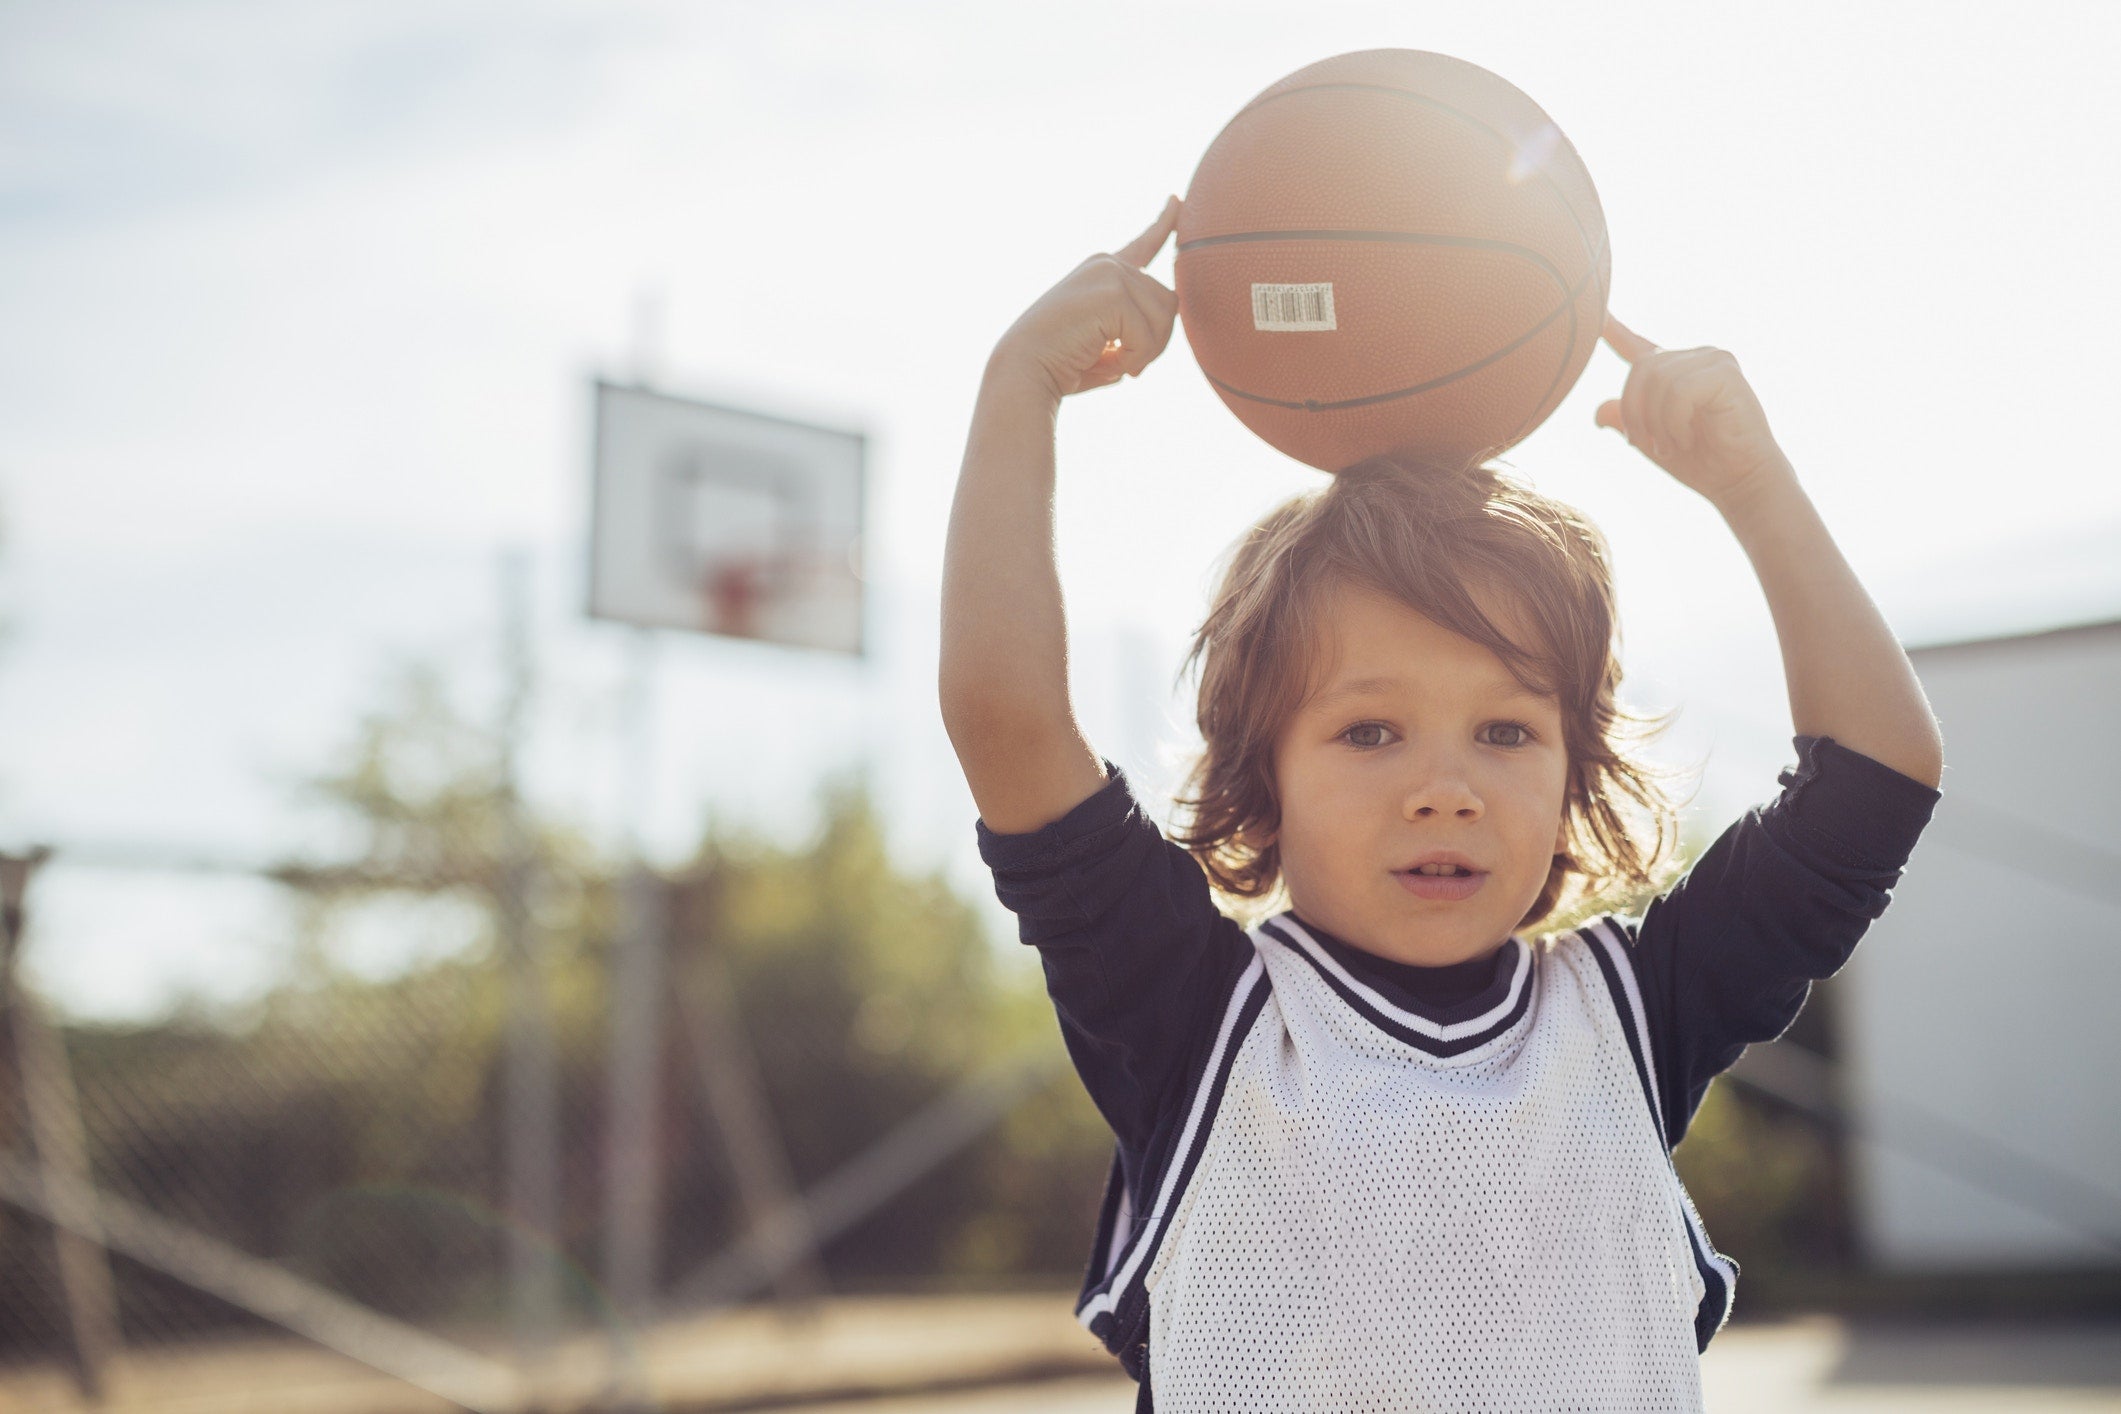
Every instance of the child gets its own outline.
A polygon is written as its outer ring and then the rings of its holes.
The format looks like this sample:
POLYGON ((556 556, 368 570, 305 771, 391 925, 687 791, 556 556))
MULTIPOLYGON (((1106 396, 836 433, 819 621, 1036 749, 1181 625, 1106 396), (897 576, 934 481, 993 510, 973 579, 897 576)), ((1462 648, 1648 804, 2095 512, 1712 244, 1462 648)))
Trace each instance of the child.
POLYGON ((1139 1407, 1178 1410, 1698 1410, 1698 1353, 1728 1313, 1735 1271, 1709 1244, 1668 1158, 1710 1081, 1751 1042, 1776 1037, 1879 913, 1938 797, 1942 742, 1910 665, 1809 503, 1734 361, 1716 349, 1661 351, 1612 321, 1605 337, 1631 367, 1623 395, 1596 417, 1718 508, 1757 571, 1781 640, 1799 761, 1774 804, 1748 812, 1638 918, 1595 910, 1651 883, 1672 819, 1652 777, 1619 749, 1611 581, 1600 534, 1577 513, 1490 470, 1366 463, 1273 511, 1240 544, 1195 643, 1203 749, 1171 842, 1077 730, 1069 700, 1062 605, 1052 551, 1053 427, 1062 398, 1142 372, 1171 337, 1177 297, 1142 270, 1176 225, 1177 201, 1117 255, 1092 257, 1032 306, 995 345, 978 396, 948 535, 940 683, 945 722, 980 811, 979 844, 1026 943, 1038 947, 1070 1056, 1118 1141, 1078 1315, 1140 1382, 1139 1407), (1211 895, 1280 902, 1287 904, 1248 932, 1211 895), (1565 905, 1592 921, 1560 933, 1538 927, 1565 905))

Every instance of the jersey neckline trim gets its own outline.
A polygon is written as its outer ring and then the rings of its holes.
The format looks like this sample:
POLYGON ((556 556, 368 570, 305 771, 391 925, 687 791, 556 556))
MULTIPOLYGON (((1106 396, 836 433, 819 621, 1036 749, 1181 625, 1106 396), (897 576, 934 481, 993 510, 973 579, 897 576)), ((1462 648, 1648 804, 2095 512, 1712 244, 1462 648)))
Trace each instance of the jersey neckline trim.
POLYGON ((1284 913, 1261 924, 1257 936, 1269 938, 1310 965, 1349 1007, 1388 1035, 1433 1057, 1455 1058, 1490 1043, 1516 1026, 1527 1012, 1533 995, 1534 952, 1520 939, 1513 936, 1504 946, 1511 952, 1504 965, 1509 977, 1494 1004, 1475 1016, 1447 1024, 1401 1007, 1345 968, 1292 914, 1284 913))

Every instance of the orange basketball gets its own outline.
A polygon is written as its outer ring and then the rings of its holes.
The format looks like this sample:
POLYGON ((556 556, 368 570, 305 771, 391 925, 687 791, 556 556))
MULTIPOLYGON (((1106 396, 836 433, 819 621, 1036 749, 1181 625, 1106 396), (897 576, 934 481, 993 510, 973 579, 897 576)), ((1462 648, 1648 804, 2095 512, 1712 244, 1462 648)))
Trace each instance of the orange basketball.
POLYGON ((1603 330, 1611 267, 1602 210, 1589 175, 1571 144, 1530 97, 1487 69, 1439 53, 1379 49, 1337 56, 1298 70, 1255 97, 1213 140, 1193 176, 1177 228, 1176 286, 1185 331, 1199 366, 1236 416, 1271 445, 1310 465, 1332 472, 1385 452, 1472 466, 1529 436, 1575 384, 1603 330))

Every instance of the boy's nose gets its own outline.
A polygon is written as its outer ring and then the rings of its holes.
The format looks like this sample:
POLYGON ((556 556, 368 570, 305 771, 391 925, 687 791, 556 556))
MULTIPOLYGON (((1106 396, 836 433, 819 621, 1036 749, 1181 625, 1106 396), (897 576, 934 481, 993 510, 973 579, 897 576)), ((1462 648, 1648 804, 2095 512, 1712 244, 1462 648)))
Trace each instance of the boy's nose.
POLYGON ((1431 819, 1446 815, 1470 821, 1479 819, 1483 806, 1477 794, 1460 773, 1447 772, 1431 775, 1408 791, 1403 804, 1403 813, 1408 820, 1431 819))

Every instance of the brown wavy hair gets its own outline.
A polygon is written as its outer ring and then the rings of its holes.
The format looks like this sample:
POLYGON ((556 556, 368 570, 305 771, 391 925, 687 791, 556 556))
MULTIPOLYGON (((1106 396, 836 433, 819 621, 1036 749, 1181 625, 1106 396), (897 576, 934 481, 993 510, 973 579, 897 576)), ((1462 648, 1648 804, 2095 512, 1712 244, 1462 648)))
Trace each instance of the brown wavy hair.
POLYGON ((1178 793, 1172 835, 1200 861, 1215 889, 1235 900, 1269 900, 1281 885, 1274 747, 1319 665, 1322 636, 1314 631, 1335 588, 1366 588, 1390 597, 1434 622, 1491 650, 1520 682, 1559 701, 1569 771, 1564 806, 1564 846, 1520 929, 1568 914, 1621 906, 1668 882, 1679 828, 1664 775, 1630 754, 1634 746, 1668 724, 1668 716, 1636 716, 1617 705, 1619 641, 1608 549, 1600 530, 1581 513, 1490 467, 1457 468, 1383 457, 1357 465, 1268 512, 1233 548, 1210 610, 1195 634, 1179 676, 1198 668, 1197 721, 1204 745, 1178 793), (1482 608, 1475 592, 1505 595, 1528 642, 1514 641, 1482 608))

